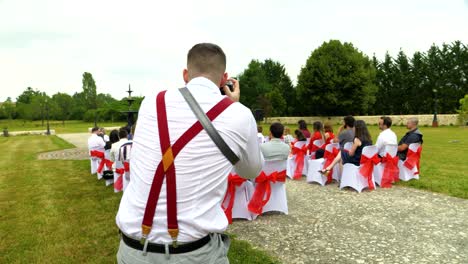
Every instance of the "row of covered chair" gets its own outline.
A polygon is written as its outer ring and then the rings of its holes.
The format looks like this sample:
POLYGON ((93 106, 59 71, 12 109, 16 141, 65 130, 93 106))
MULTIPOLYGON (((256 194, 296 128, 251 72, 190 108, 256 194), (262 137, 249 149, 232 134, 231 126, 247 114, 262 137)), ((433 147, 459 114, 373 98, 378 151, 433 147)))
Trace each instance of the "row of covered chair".
POLYGON ((236 174, 234 169, 228 177, 228 189, 224 200, 222 206, 230 223, 231 223, 233 218, 240 218, 250 220, 254 220, 257 216, 266 212, 274 211, 288 214, 288 209, 285 184, 286 176, 286 168, 287 160, 282 161, 266 161, 263 165, 262 170, 258 176, 253 180, 247 180, 236 174))
MULTIPOLYGON (((405 161, 399 160, 397 153, 398 145, 387 145, 385 151, 385 156, 380 158, 377 156, 378 151, 376 146, 368 146, 363 148, 362 154, 359 166, 349 163, 344 164, 342 167, 337 163, 327 176, 321 174, 320 170, 328 167, 339 153, 339 143, 333 143, 326 145, 324 157, 317 159, 311 159, 312 154, 306 154, 306 150, 303 149, 304 143, 300 142, 296 142, 292 152, 293 155, 288 159, 287 172, 288 178, 297 179, 306 174, 307 182, 315 182, 323 186, 335 180, 340 183, 340 188, 350 187, 359 192, 366 188, 375 189, 375 184, 381 187, 386 188, 391 187, 393 183, 400 180, 407 181, 413 179, 419 179, 419 163, 422 147, 419 143, 414 143, 409 145, 407 157, 405 161)), ((349 151, 352 145, 350 142, 344 145, 344 151, 349 151)), ((317 146, 321 143, 317 141, 317 146)))
POLYGON ((130 154, 132 143, 131 141, 123 144, 120 148, 118 157, 116 157, 115 162, 111 161, 110 156, 110 149, 106 150, 102 149, 92 149, 89 151, 91 166, 91 174, 96 174, 98 180, 104 179, 106 187, 113 184, 114 192, 119 192, 125 190, 130 180, 130 154))

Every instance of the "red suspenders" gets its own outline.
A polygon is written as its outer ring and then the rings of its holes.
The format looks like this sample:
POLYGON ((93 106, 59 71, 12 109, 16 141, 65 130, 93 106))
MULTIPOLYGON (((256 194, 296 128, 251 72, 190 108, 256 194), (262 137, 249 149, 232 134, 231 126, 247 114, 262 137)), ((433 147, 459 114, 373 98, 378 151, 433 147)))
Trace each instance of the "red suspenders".
MULTIPOLYGON (((152 184, 150 190, 144 215, 142 225, 142 241, 145 245, 144 251, 146 251, 147 242, 147 237, 151 231, 156 208, 164 178, 166 177, 167 213, 167 218, 168 232, 173 241, 173 246, 177 247, 177 238, 179 231, 178 227, 176 198, 176 184, 174 159, 187 143, 191 141, 195 136, 203 130, 203 128, 199 121, 195 122, 171 147, 168 128, 165 102, 164 98, 166 91, 162 91, 157 95, 156 102, 156 107, 160 140, 160 145, 162 153, 162 159, 155 172, 152 184)), ((227 96, 206 113, 207 117, 212 121, 230 105, 233 103, 227 96)))

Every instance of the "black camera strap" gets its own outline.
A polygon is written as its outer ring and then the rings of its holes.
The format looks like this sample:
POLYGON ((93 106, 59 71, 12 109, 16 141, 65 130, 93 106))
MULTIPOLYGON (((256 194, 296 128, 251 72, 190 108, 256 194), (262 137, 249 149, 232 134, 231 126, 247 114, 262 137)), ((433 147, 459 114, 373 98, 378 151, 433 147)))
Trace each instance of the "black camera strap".
POLYGON ((184 88, 179 88, 179 90, 188 104, 195 115, 205 130, 216 145, 223 154, 230 162, 233 165, 239 161, 239 157, 236 155, 222 138, 201 108, 193 96, 187 88, 183 87, 184 88))

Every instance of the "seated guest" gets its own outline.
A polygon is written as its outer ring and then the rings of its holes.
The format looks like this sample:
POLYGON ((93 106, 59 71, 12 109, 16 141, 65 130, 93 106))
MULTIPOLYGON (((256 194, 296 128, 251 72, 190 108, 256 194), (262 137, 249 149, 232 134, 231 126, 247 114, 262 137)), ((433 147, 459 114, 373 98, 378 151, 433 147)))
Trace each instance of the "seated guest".
POLYGON ((307 139, 304 134, 303 134, 301 130, 297 129, 294 131, 295 135, 295 141, 293 142, 302 141, 307 141, 307 139))
POLYGON ((98 127, 93 127, 91 131, 92 133, 91 137, 88 140, 88 149, 91 150, 101 150, 104 148, 105 144, 105 143, 102 137, 99 136, 100 132, 98 127))
POLYGON ((118 134, 119 132, 119 136, 120 140, 112 145, 112 147, 110 153, 110 159, 113 163, 114 162, 117 160, 119 160, 119 151, 121 146, 129 141, 127 138, 128 134, 126 129, 124 128, 120 128, 118 134))
POLYGON ((405 160, 407 155, 409 145, 413 143, 423 143, 423 136, 421 132, 419 131, 418 126, 418 119, 415 117, 413 117, 408 119, 407 124, 407 129, 409 130, 405 135, 400 141, 398 144, 398 155, 400 159, 401 160, 405 160))
POLYGON ((258 134, 257 132, 258 143, 260 144, 265 143, 265 138, 263 134, 263 130, 262 126, 257 126, 257 130, 258 134))
POLYGON ((378 148, 378 153, 380 157, 384 157, 385 155, 385 146, 388 145, 396 145, 397 143, 397 137, 396 135, 390 128, 392 124, 392 119, 389 117, 382 116, 379 120, 379 129, 382 130, 379 135, 376 142, 377 150, 378 148))
POLYGON ((327 122, 324 124, 325 138, 326 144, 330 144, 335 137, 332 126, 329 122, 327 122))
POLYGON ((104 149, 106 150, 110 150, 113 143, 115 143, 119 141, 119 135, 118 130, 115 129, 111 131, 109 137, 109 141, 106 142, 105 145, 104 149))
MULTIPOLYGON (((316 140, 321 140, 325 143, 325 135, 323 130, 323 126, 322 122, 318 121, 317 121, 313 123, 313 127, 314 133, 310 139, 310 141, 308 147, 309 152, 312 152, 314 144, 312 143, 316 140)), ((322 148, 318 150, 316 150, 315 158, 318 159, 323 157, 324 153, 325 144, 324 144, 323 144, 322 148)))
POLYGON ((109 136, 107 135, 106 134, 105 128, 101 127, 100 129, 99 127, 99 133, 98 135, 102 137, 104 140, 104 142, 108 142, 109 140, 109 136))
POLYGON ((338 129, 338 138, 334 137, 336 138, 332 141, 336 143, 340 142, 340 147, 342 150, 345 144, 345 143, 349 142, 353 142, 353 141, 355 137, 354 131, 354 127, 355 119, 350 115, 347 116, 343 118, 344 124, 338 129))
POLYGON ((341 150, 339 155, 335 159, 329 166, 320 172, 324 174, 328 174, 331 169, 341 160, 343 164, 350 163, 355 164, 353 165, 359 166, 363 148, 372 145, 372 140, 370 134, 364 121, 362 120, 357 120, 355 126, 355 137, 353 141, 353 145, 349 151, 341 150))
POLYGON ((303 120, 299 120, 298 123, 299 129, 306 138, 310 138, 311 137, 311 133, 310 132, 307 128, 307 125, 305 121, 303 120))
POLYGON ((273 123, 270 127, 270 141, 265 143, 261 145, 261 151, 263 154, 265 160, 287 160, 288 156, 290 152, 290 145, 286 144, 280 139, 283 134, 284 130, 284 126, 280 123, 273 123))
POLYGON ((285 127, 284 129, 283 140, 284 138, 284 143, 288 144, 288 145, 294 142, 294 138, 290 133, 290 129, 289 127, 285 127))

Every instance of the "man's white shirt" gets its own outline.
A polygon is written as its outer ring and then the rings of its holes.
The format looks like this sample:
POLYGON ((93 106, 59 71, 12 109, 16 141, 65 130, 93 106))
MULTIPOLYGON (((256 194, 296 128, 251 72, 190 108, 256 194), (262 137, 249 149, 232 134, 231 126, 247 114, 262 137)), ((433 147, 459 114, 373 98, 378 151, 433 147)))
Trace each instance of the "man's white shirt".
POLYGON ((90 138, 88 138, 88 149, 91 150, 97 150, 104 151, 105 142, 104 142, 103 138, 99 136, 96 134, 92 134, 90 138))
MULTIPOLYGON (((183 242, 195 241, 213 232, 223 232, 229 225, 221 206, 227 187, 227 177, 233 167, 210 138, 204 130, 183 148, 175 159, 177 195, 177 206, 179 229, 178 241, 183 242)), ((162 158, 160 147, 156 110, 156 94, 145 97, 141 105, 132 150, 130 183, 123 195, 116 218, 116 222, 121 231, 127 235, 136 239, 141 239, 141 226, 151 184, 157 167, 162 158)), ((240 160, 235 166, 236 173, 246 178, 255 178, 261 170, 263 159, 257 141, 257 128, 256 123, 249 109, 239 103, 233 103, 213 121, 213 125, 232 150, 237 154, 240 160)), ((168 123, 171 145, 198 120, 181 94, 177 89, 169 89, 165 96, 168 123)), ((199 77, 192 80, 187 86, 205 113, 223 98, 217 86, 206 78, 199 77)), ((172 241, 167 232, 166 187, 164 180, 155 214, 153 226, 148 238, 151 243, 168 243, 172 241)))
POLYGON ((385 156, 385 146, 388 145, 397 145, 397 137, 395 133, 389 128, 384 130, 379 134, 379 135, 376 142, 376 145, 378 149, 378 152, 381 157, 385 156))

